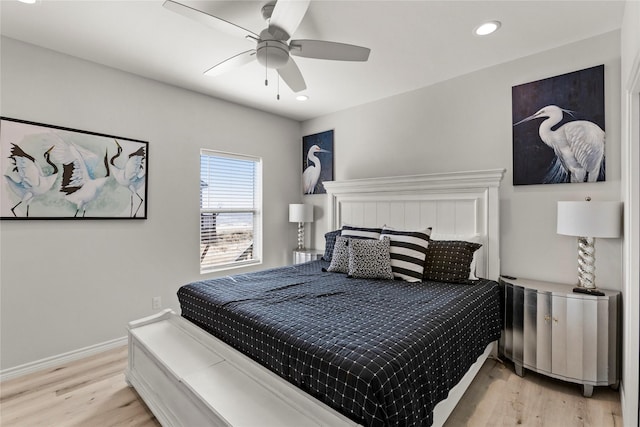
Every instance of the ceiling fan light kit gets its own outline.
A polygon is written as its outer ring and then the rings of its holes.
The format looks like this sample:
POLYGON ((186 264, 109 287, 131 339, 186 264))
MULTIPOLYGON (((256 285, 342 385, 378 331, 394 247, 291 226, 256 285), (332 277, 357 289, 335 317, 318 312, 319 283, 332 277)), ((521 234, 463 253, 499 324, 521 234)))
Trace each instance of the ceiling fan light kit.
POLYGON ((308 9, 310 0, 281 0, 265 4, 261 9, 262 17, 268 21, 268 26, 258 34, 223 19, 171 0, 166 0, 163 5, 167 9, 213 28, 231 34, 241 36, 256 43, 256 47, 233 56, 213 66, 204 74, 213 76, 228 72, 255 60, 267 69, 276 69, 279 76, 292 91, 296 93, 306 89, 306 83, 297 65, 291 55, 316 59, 346 61, 367 61, 370 53, 370 49, 354 45, 318 40, 289 40, 292 34, 296 31, 308 9))

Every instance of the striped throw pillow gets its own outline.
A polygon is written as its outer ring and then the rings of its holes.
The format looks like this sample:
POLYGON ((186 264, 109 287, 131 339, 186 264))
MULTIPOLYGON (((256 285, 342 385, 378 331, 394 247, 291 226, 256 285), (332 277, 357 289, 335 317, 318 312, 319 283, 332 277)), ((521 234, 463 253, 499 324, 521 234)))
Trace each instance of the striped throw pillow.
POLYGON ((370 239, 379 240, 382 230, 381 228, 358 227, 354 226, 344 225, 341 232, 341 236, 350 238, 361 239, 370 239))
POLYGON ((391 228, 383 227, 380 238, 386 237, 390 237, 390 249, 391 265, 394 277, 410 282, 421 282, 423 278, 425 261, 431 233, 431 228, 419 231, 407 231, 395 230, 391 228))

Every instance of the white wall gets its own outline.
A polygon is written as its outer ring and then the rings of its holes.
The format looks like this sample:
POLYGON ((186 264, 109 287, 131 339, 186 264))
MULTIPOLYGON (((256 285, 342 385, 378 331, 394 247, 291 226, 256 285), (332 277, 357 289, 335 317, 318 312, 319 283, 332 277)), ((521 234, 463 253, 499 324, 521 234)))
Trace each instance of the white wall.
MULTIPOLYGON (((507 171, 500 190, 501 208, 501 271, 509 275, 569 283, 577 282, 577 259, 576 238, 556 235, 556 202, 560 200, 581 200, 589 194, 594 200, 620 200, 620 32, 614 32, 489 68, 421 89, 304 122, 301 127, 304 135, 335 128, 334 153, 334 174, 336 180, 382 176, 503 168, 507 171), (606 182, 598 183, 512 186, 512 133, 511 90, 512 86, 594 66, 605 63, 606 139, 606 182)), ((599 239, 596 243, 596 274, 599 287, 622 290, 621 239, 599 239)), ((305 196, 309 203, 315 203, 318 218, 313 224, 311 246, 321 249, 324 244, 323 233, 327 231, 326 195, 305 196)))
POLYGON ((0 222, 1 244, 1 368, 5 369, 125 336, 127 322, 151 314, 151 297, 161 296, 165 307, 179 308, 175 292, 184 283, 206 277, 199 275, 199 151, 202 147, 263 157, 264 185, 264 265, 255 268, 271 267, 288 263, 296 240, 296 226, 288 222, 288 203, 300 201, 300 182, 291 175, 299 173, 300 126, 298 122, 232 104, 9 39, 2 38, 0 112, 3 116, 149 141, 148 185, 148 220, 34 221, 4 221, 0 222))

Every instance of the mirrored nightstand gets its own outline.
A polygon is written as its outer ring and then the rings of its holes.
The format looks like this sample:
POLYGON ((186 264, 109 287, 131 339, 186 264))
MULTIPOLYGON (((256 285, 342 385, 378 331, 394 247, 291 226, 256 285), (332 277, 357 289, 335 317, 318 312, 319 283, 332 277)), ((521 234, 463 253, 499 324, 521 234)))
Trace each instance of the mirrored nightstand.
POLYGON ((320 250, 312 249, 306 249, 295 249, 293 252, 293 263, 296 264, 317 260, 323 256, 324 252, 320 250))
POLYGON ((620 292, 600 289, 604 295, 598 296, 572 292, 574 286, 526 279, 512 279, 503 276, 500 280, 504 292, 505 322, 501 342, 504 355, 514 362, 516 373, 522 377, 525 368, 553 377, 583 385, 584 397, 590 397, 594 386, 610 385, 617 389, 619 378, 619 308, 620 292))

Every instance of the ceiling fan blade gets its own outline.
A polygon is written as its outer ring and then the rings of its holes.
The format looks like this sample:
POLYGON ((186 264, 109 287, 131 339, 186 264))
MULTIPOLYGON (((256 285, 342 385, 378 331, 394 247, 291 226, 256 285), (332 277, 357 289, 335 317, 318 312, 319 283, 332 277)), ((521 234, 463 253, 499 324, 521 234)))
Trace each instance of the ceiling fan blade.
POLYGON ((216 76, 240 67, 252 61, 255 57, 256 49, 253 49, 240 53, 221 62, 217 64, 203 73, 208 76, 216 76))
POLYGON ((370 53, 370 49, 363 47, 348 44, 317 40, 293 40, 289 43, 290 49, 290 54, 302 57, 331 60, 352 61, 367 61, 370 53))
POLYGON ((280 76, 286 84, 290 87, 293 92, 299 92, 306 89, 306 84, 302 75, 298 67, 293 58, 289 58, 289 60, 285 66, 277 69, 280 76))
POLYGON ((270 34, 279 40, 288 40, 296 30, 300 24, 309 6, 310 0, 278 0, 276 4, 270 19, 270 24, 268 30, 270 34))
POLYGON ((186 17, 225 33, 235 36, 239 36, 245 38, 249 37, 255 40, 259 38, 259 36, 253 32, 223 19, 206 13, 197 9, 191 7, 171 0, 167 0, 162 4, 165 8, 186 17))

